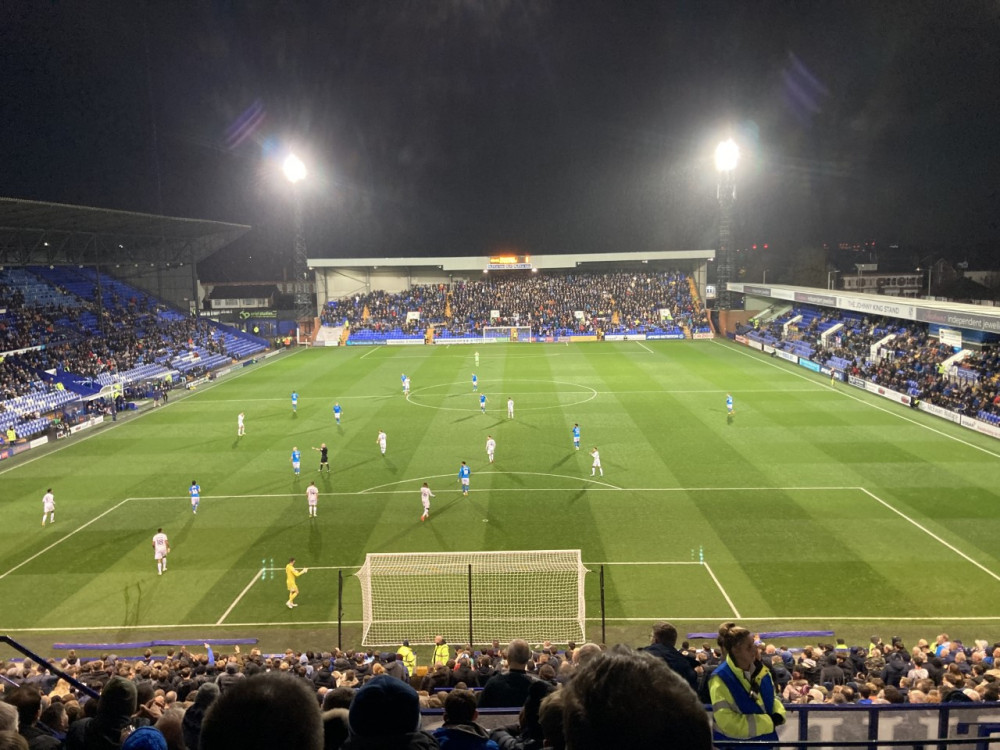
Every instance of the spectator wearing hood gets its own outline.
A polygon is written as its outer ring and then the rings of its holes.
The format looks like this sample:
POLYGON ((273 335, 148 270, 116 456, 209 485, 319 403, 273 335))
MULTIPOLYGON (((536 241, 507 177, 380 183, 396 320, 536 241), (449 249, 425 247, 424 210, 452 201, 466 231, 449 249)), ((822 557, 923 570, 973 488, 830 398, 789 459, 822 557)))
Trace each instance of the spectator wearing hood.
POLYGON ((387 675, 379 675, 368 681, 355 695, 348 713, 349 737, 343 746, 344 750, 405 750, 427 750, 440 747, 436 739, 428 733, 421 731, 420 701, 416 691, 409 685, 387 675))
POLYGON ((92 718, 82 719, 71 725, 66 740, 66 750, 113 750, 120 747, 122 731, 129 726, 139 726, 147 724, 146 720, 134 717, 137 706, 137 689, 133 681, 115 675, 109 679, 98 700, 96 715, 92 718))
POLYGON ((202 724, 206 713, 213 702, 219 697, 220 693, 218 685, 214 683, 205 683, 200 687, 195 695, 194 704, 188 707, 184 714, 182 722, 182 731, 184 738, 184 742, 188 750, 199 750, 202 724))

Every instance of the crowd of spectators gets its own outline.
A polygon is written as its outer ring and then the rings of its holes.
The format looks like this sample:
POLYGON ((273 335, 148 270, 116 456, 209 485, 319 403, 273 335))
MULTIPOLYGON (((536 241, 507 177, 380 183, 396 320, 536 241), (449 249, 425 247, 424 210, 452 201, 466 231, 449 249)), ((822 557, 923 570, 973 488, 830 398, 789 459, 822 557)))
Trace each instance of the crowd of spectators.
POLYGON ((765 324, 739 327, 738 333, 755 333, 779 345, 802 341, 814 350, 813 359, 824 364, 830 363, 847 374, 877 383, 915 398, 914 404, 924 401, 954 412, 973 417, 986 413, 1000 416, 1000 354, 994 346, 972 352, 951 367, 944 365, 955 353, 955 349, 930 334, 926 325, 882 318, 838 318, 830 311, 815 316, 805 325, 786 325, 796 316, 797 310, 792 310, 765 324), (824 338, 822 332, 837 323, 845 324, 833 334, 824 338))
MULTIPOLYGON (((163 734, 163 748, 309 747, 274 741, 281 732, 304 731, 308 724, 322 747, 470 747, 516 749, 548 747, 612 747, 630 737, 629 747, 654 747, 664 732, 688 732, 689 747, 708 747, 708 678, 725 658, 715 644, 677 644, 677 630, 667 622, 653 627, 651 644, 638 652, 622 645, 606 650, 593 642, 559 648, 547 642, 534 647, 519 639, 504 647, 496 642, 478 651, 459 646, 434 649, 445 660, 421 669, 406 641, 397 651, 291 651, 267 656, 256 649, 219 654, 182 648, 159 658, 147 650, 141 658, 120 658, 108 653, 86 661, 73 652, 52 664, 102 696, 88 700, 70 685, 29 660, 1 664, 3 697, 17 712, 0 706, 0 730, 18 730, 31 748, 126 747, 118 733, 152 725, 163 734), (519 713, 517 723, 486 728, 476 721, 487 708, 519 713), (421 710, 438 708, 445 714, 425 717, 426 725, 444 724, 432 733, 421 731, 421 710), (300 730, 287 727, 274 711, 285 702, 300 730), (660 707, 637 721, 643 706, 660 707), (390 734, 399 740, 381 745, 390 734)), ((927 704, 1000 700, 1000 644, 978 639, 968 646, 944 633, 908 649, 898 637, 886 643, 874 635, 868 645, 848 647, 843 640, 793 649, 778 643, 756 642, 759 658, 768 668, 780 700, 787 704, 927 704)))
POLYGON ((534 335, 547 336, 657 330, 664 322, 661 310, 669 311, 669 320, 695 332, 709 330, 708 317, 703 305, 692 292, 687 276, 678 272, 640 272, 534 274, 523 276, 491 276, 480 280, 456 282, 451 285, 416 285, 396 294, 380 290, 329 302, 321 318, 326 325, 348 324, 352 330, 366 330, 414 335, 423 333, 429 325, 455 336, 481 336, 484 328, 492 326, 530 326, 534 335), (419 319, 407 314, 412 312, 420 312, 419 319))

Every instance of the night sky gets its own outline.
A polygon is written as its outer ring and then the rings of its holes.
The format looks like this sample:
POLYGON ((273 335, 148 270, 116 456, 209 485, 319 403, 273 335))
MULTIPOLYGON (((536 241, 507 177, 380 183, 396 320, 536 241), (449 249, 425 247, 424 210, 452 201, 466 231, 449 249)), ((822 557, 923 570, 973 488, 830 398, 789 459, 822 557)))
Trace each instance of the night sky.
POLYGON ((279 162, 291 148, 312 172, 301 190, 310 256, 481 255, 500 248, 540 253, 689 249, 718 246, 713 146, 732 134, 745 155, 738 174, 737 243, 764 242, 788 249, 819 243, 871 238, 925 247, 1000 246, 1000 12, 995 2, 750 0, 683 2, 555 0, 150 1, 14 0, 3 4, 0 92, 0 195, 253 224, 259 237, 230 250, 227 260, 253 258, 259 268, 288 257, 292 199, 279 162))

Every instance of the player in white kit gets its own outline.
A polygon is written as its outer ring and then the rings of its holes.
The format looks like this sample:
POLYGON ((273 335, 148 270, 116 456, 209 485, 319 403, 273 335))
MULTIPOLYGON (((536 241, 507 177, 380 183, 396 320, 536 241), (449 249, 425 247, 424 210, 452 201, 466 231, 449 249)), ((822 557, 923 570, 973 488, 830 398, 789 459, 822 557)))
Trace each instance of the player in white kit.
POLYGON ((431 491, 426 481, 421 488, 421 500, 423 508, 423 513, 421 517, 421 521, 425 520, 429 517, 430 507, 430 498, 435 497, 435 496, 431 491))
POLYGON ((512 398, 508 396, 507 405, 507 414, 509 419, 514 419, 514 402, 512 398))
POLYGON ((240 412, 238 415, 238 436, 244 436, 245 434, 244 417, 244 413, 240 412))
POLYGON ((314 482, 311 482, 306 492, 309 512, 309 517, 317 517, 317 511, 319 491, 314 482))
POLYGON ((152 544, 154 551, 154 558, 157 564, 158 576, 167 570, 167 556, 170 552, 168 539, 162 528, 159 528, 157 532, 152 539, 152 544))
POLYGON ((53 493, 51 488, 48 488, 43 498, 43 515, 41 523, 43 527, 46 525, 46 517, 47 515, 50 523, 54 523, 55 502, 53 493))
POLYGON ((592 471, 592 476, 595 476, 595 471, 599 471, 601 476, 603 476, 603 468, 601 467, 600 456, 596 445, 591 452, 593 458, 592 471))
POLYGON ((486 450, 490 464, 494 462, 494 456, 496 445, 496 441, 489 434, 486 443, 486 450))
POLYGON ((380 430, 377 437, 377 443, 383 456, 386 454, 386 447, 387 437, 385 432, 380 430))

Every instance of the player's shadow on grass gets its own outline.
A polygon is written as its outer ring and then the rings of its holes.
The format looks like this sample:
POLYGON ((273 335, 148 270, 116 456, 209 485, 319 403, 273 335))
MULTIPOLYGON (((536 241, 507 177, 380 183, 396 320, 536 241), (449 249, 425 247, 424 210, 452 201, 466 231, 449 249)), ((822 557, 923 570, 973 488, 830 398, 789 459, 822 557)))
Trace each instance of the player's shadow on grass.
POLYGON ((575 449, 572 453, 568 453, 565 457, 558 461, 553 464, 550 468, 554 470, 560 467, 569 461, 577 452, 575 449))
POLYGON ((732 413, 728 413, 727 416, 727 425, 732 425, 734 422, 734 416, 732 413))
POLYGON ((371 463, 377 460, 382 461, 381 457, 376 458, 372 458, 359 461, 353 464, 340 467, 340 471, 349 471, 360 466, 371 463))
POLYGON ((134 584, 126 584, 123 590, 123 601, 124 611, 123 620, 121 624, 122 628, 127 628, 130 626, 138 625, 140 620, 140 612, 142 605, 142 584, 138 582, 134 584), (134 599, 130 591, 134 588, 135 590, 134 599))
POLYGON ((183 547, 183 546, 191 532, 195 519, 193 513, 188 513, 188 518, 183 527, 176 535, 172 535, 173 543, 179 547, 183 547))
MULTIPOLYGON (((410 538, 416 528, 428 527, 430 525, 433 532, 443 544, 445 540, 438 529, 433 526, 436 518, 439 522, 441 517, 446 515, 461 501, 467 501, 467 498, 460 498, 460 499, 439 507, 434 507, 429 518, 425 521, 420 521, 418 516, 414 511, 414 521, 412 526, 408 526, 398 533, 383 542, 385 549, 394 549, 396 544, 401 540, 410 538)), ((451 534, 453 528, 449 525, 445 530, 444 534, 451 534)))
POLYGON ((321 559, 321 555, 323 547, 323 539, 316 519, 310 519, 308 548, 313 560, 321 559))
POLYGON ((569 500, 567 504, 571 506, 575 505, 577 501, 583 498, 587 495, 588 488, 580 488, 569 500))
POLYGON ((469 414, 469 415, 462 417, 457 418, 453 420, 453 424, 461 422, 467 421, 476 417, 476 414, 469 414))

